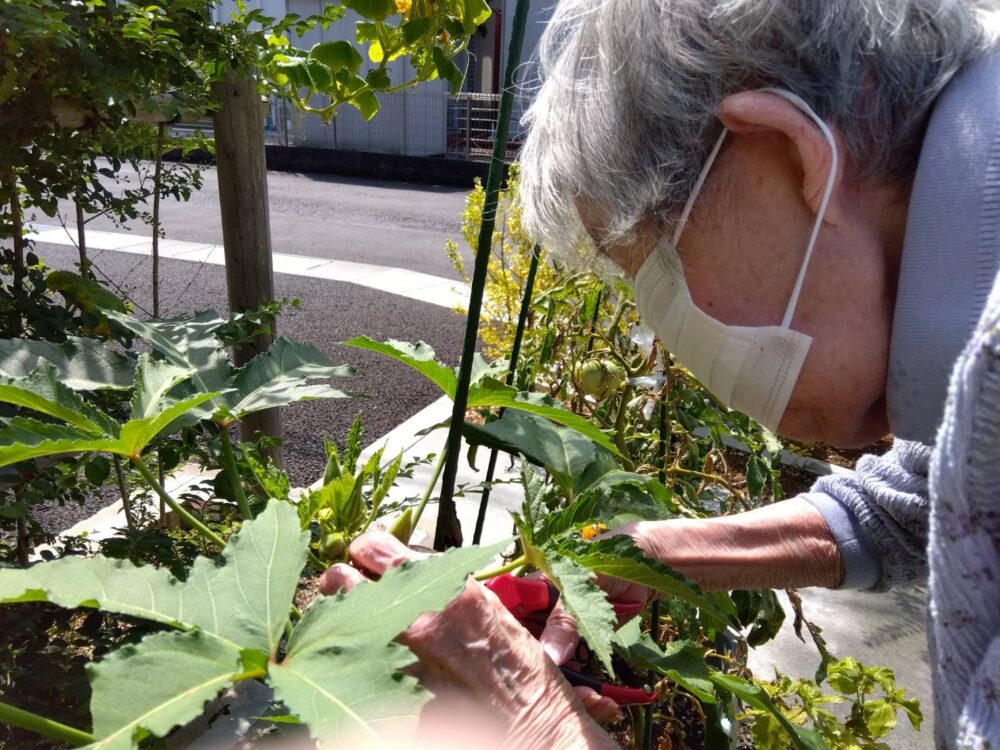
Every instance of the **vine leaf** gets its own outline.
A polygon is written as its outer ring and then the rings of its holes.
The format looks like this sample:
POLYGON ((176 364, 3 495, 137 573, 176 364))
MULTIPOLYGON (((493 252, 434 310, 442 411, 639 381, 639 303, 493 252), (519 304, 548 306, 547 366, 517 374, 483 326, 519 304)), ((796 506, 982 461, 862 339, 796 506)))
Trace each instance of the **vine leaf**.
POLYGON ((762 687, 748 680, 719 672, 713 671, 710 679, 716 687, 734 695, 748 705, 771 714, 788 734, 796 750, 828 750, 828 746, 819 733, 815 730, 799 726, 789 720, 780 709, 776 707, 762 687))
POLYGON ((594 572, 629 581, 646 587, 663 596, 674 597, 700 609, 702 613, 722 628, 732 625, 739 626, 734 605, 729 597, 702 593, 697 585, 663 563, 645 557, 631 537, 621 535, 593 542, 571 539, 565 539, 558 543, 557 552, 594 572))
POLYGON ((591 439, 573 430, 558 426, 549 420, 531 414, 507 411, 499 419, 480 425, 467 422, 464 427, 465 436, 471 443, 522 455, 528 461, 544 468, 557 484, 565 497, 572 501, 602 476, 617 469, 618 465, 613 454, 591 439))
POLYGON ((0 374, 15 378, 27 377, 37 366, 40 359, 54 367, 61 383, 74 390, 126 390, 132 385, 136 363, 134 359, 118 353, 107 346, 105 342, 94 339, 70 337, 65 342, 59 343, 38 340, 18 339, 0 339, 0 374))
POLYGON ((634 618, 617 630, 613 646, 632 668, 657 672, 666 676, 689 691, 704 703, 715 703, 716 699, 711 677, 711 671, 704 658, 706 649, 689 640, 672 641, 662 648, 646 633, 641 632, 640 618, 634 618))
POLYGON ((534 561, 554 585, 559 589, 562 605, 575 620, 580 635, 613 678, 615 672, 611 661, 612 651, 611 644, 615 634, 616 615, 604 592, 595 584, 595 574, 571 559, 542 551, 543 559, 534 561))
POLYGON ((324 747, 345 746, 350 739, 380 737, 380 733, 415 718, 428 695, 420 690, 414 678, 401 676, 397 670, 415 660, 409 650, 390 642, 422 613, 441 610, 461 591, 468 573, 489 563, 506 544, 456 549, 414 564, 408 563, 387 572, 377 584, 362 584, 345 595, 318 599, 308 609, 292 634, 284 661, 270 669, 270 683, 290 711, 309 724, 312 735, 324 747))
POLYGON ((590 439, 613 454, 620 456, 620 452, 611 439, 589 420, 567 409, 554 399, 543 394, 528 392, 520 392, 493 377, 484 377, 469 389, 468 408, 493 407, 504 407, 544 417, 574 430, 590 439))
MULTIPOLYGON (((497 371, 480 359, 474 366, 474 374, 468 394, 468 408, 487 408, 502 407, 530 413, 566 426, 587 437, 615 455, 621 455, 612 440, 590 421, 565 408, 552 398, 539 394, 519 391, 494 377, 497 371)), ((444 394, 454 399, 457 386, 457 379, 453 370, 435 359, 434 350, 423 342, 413 344, 392 340, 382 343, 366 337, 355 337, 344 344, 387 356, 409 366, 437 385, 444 394)))
POLYGON ((457 379, 452 369, 436 360, 434 348, 422 341, 413 344, 395 340, 390 340, 383 343, 375 341, 367 337, 360 336, 345 342, 345 345, 362 349, 387 356, 412 368, 436 385, 446 395, 454 399, 457 383, 457 379))
POLYGON ((201 714, 205 703, 215 697, 219 690, 229 685, 239 670, 241 654, 239 649, 211 639, 198 631, 159 633, 145 638, 138 645, 128 645, 114 652, 101 661, 88 665, 87 671, 92 685, 91 709, 94 735, 99 739, 87 747, 96 750, 127 750, 134 747, 134 741, 147 732, 162 737, 175 726, 189 722, 201 714))

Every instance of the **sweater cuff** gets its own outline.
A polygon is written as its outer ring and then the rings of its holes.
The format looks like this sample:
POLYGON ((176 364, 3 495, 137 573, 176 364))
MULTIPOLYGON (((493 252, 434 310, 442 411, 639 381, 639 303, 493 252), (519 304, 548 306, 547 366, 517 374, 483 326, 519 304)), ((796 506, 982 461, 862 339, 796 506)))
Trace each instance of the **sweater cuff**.
POLYGON ((798 497, 807 501, 822 515, 832 535, 840 553, 844 571, 843 578, 837 589, 871 589, 877 585, 881 577, 881 559, 873 544, 856 517, 847 507, 828 494, 820 492, 808 492, 798 497))

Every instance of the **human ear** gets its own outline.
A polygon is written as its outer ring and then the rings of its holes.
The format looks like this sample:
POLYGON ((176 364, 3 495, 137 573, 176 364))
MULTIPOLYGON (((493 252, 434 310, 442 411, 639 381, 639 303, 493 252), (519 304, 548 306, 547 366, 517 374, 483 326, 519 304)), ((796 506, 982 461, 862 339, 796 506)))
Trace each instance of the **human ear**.
MULTIPOLYGON (((779 133, 788 138, 797 161, 795 167, 802 172, 802 195, 813 214, 819 213, 834 157, 829 141, 809 116, 783 97, 766 91, 745 91, 725 98, 719 106, 718 117, 729 131, 738 135, 750 135, 760 133, 779 133)), ((844 168, 844 147, 838 132, 831 127, 837 146, 838 156, 832 194, 824 218, 825 223, 838 225, 844 213, 841 197, 844 168)))

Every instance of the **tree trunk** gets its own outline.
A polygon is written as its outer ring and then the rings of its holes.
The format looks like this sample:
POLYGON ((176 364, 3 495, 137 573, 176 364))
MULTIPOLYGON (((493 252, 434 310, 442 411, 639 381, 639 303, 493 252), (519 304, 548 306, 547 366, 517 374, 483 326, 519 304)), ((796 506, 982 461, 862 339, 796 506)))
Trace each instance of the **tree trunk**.
MULTIPOLYGON (((274 299, 274 292, 265 152, 261 109, 256 78, 231 71, 214 89, 219 104, 214 116, 216 153, 229 301, 232 312, 255 309, 274 299)), ((269 436, 281 437, 280 410, 272 409, 247 416, 241 424, 243 440, 251 440, 258 432, 269 436)), ((240 366, 270 347, 272 336, 262 335, 235 351, 235 360, 240 366)), ((281 449, 275 449, 268 455, 280 466, 282 462, 281 449)))

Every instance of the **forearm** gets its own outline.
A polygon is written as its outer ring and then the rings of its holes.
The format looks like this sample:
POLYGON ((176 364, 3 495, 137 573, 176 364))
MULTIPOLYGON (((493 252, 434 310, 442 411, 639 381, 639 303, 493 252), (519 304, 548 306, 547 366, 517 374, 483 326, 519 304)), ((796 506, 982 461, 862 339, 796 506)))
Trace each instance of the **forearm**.
POLYGON ((793 499, 741 514, 707 519, 678 519, 633 524, 622 530, 631 535, 648 556, 666 563, 699 584, 705 590, 782 588, 816 586, 836 587, 843 577, 841 557, 836 544, 821 514, 806 501, 793 499))

